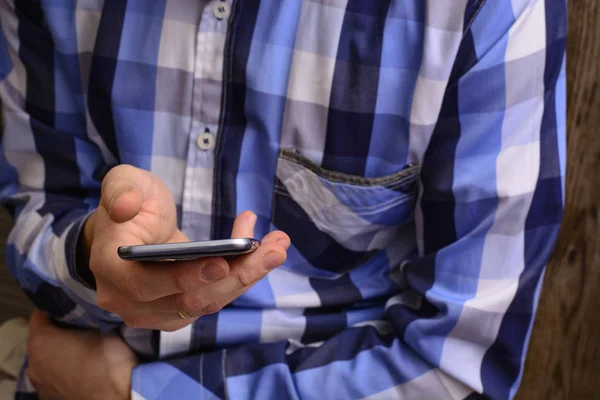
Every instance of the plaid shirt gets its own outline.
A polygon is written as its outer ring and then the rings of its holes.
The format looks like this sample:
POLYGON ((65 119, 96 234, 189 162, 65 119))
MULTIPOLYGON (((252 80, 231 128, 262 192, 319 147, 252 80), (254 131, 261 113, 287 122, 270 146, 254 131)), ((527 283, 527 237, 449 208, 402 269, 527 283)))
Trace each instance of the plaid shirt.
MULTIPOLYGON (((125 339, 149 361, 133 369, 132 399, 202 398, 259 399, 442 398, 512 398, 518 387, 545 265, 557 236, 563 210, 565 163, 565 62, 566 6, 564 0, 304 0, 238 0, 232 1, 140 0, 0 1, 0 92, 4 105, 4 136, 0 162, 0 198, 17 216, 7 247, 9 268, 36 304, 67 324, 120 329, 125 339), (235 215, 248 208, 258 214, 257 237, 277 227, 293 239, 286 263, 220 312, 201 318, 188 327, 172 333, 125 328, 118 316, 102 311, 95 303, 95 292, 75 273, 75 245, 85 217, 97 206, 103 174, 119 162, 152 171, 168 184, 177 205, 180 229, 193 240, 228 238, 235 215)), ((33 391, 25 378, 18 385, 22 393, 33 391)))

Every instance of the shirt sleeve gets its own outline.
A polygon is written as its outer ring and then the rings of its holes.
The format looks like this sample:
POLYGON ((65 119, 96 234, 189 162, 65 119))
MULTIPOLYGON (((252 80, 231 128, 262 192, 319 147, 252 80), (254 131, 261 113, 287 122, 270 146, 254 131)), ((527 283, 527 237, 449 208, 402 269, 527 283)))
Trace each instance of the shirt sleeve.
POLYGON ((536 0, 505 2, 488 1, 468 27, 459 48, 437 122, 423 156, 420 187, 415 213, 419 257, 403 263, 394 273, 406 284, 402 293, 386 301, 386 321, 347 329, 321 344, 301 345, 287 342, 251 344, 185 358, 139 365, 132 374, 133 399, 191 398, 270 399, 354 399, 358 398, 445 399, 476 398, 508 399, 514 396, 519 384, 545 265, 556 240, 563 211, 565 159, 565 64, 566 4, 561 1, 536 0))
POLYGON ((76 251, 79 234, 87 217, 97 206, 100 193, 100 180, 95 177, 104 164, 97 146, 87 139, 76 96, 60 86, 67 85, 69 70, 60 68, 51 62, 54 52, 49 35, 41 31, 42 21, 25 5, 16 5, 16 10, 4 2, 0 6, 0 97, 3 108, 3 135, 0 150, 0 203, 12 212, 15 223, 6 244, 7 263, 11 272, 36 306, 48 312, 59 321, 76 326, 91 326, 109 329, 122 321, 117 316, 103 311, 96 305, 95 292, 77 273, 75 266, 76 251))

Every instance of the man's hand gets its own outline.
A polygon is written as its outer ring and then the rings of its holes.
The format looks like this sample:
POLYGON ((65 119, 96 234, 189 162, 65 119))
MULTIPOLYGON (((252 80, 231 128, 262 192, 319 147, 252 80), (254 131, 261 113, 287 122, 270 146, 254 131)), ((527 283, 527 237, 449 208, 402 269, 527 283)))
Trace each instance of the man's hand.
POLYGON ((57 328, 42 312, 35 310, 30 319, 28 342, 28 362, 27 373, 30 380, 38 392, 40 399, 55 399, 69 400, 84 399, 112 399, 117 400, 130 398, 131 373, 137 361, 134 353, 121 339, 112 334, 104 335, 94 331, 80 331, 57 328))
MULTIPOLYGON (((117 256, 118 246, 152 244, 189 241, 187 237, 177 228, 175 204, 167 187, 158 177, 148 172, 131 166, 122 165, 111 169, 103 181, 100 206, 85 224, 84 237, 89 256, 89 266, 96 280, 97 302, 101 308, 120 315, 128 326, 173 331, 191 323, 195 318, 218 311, 250 288, 270 271, 284 262, 291 239, 284 233, 279 231, 272 232, 264 237, 258 250, 250 254, 238 257, 228 262, 222 258, 207 258, 199 260, 162 263, 151 263, 124 261, 117 256), (183 320, 178 311, 187 312, 192 318, 183 320)), ((247 211, 238 216, 234 222, 232 238, 253 237, 256 215, 247 211)))

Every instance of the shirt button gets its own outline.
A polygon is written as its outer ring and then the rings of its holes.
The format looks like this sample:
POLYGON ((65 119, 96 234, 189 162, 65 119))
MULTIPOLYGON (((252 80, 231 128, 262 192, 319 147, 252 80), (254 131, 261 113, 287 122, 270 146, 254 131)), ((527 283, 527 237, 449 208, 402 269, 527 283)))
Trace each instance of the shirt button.
POLYGON ((220 20, 228 18, 230 14, 231 10, 230 5, 224 1, 214 1, 212 9, 213 9, 213 13, 216 18, 220 20))
POLYGON ((202 150, 206 151, 211 149, 214 147, 215 139, 213 135, 208 132, 204 132, 197 137, 197 146, 202 150))

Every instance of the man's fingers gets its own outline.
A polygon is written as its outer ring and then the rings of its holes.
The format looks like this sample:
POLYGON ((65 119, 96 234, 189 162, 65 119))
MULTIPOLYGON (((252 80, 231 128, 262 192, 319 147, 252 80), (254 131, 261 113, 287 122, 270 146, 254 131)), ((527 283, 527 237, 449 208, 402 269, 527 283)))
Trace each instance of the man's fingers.
POLYGON ((242 290, 247 290, 266 275, 267 273, 281 265, 285 260, 287 256, 286 252, 287 248, 282 246, 276 242, 264 243, 254 252, 242 257, 238 257, 230 262, 230 272, 229 276, 219 282, 211 285, 210 290, 218 296, 225 294, 234 294, 242 290))
POLYGON ((126 308, 127 310, 132 309, 151 311, 158 313, 176 313, 184 310, 194 316, 200 316, 208 313, 217 312, 218 308, 226 305, 241 295, 273 269, 282 264, 286 257, 286 250, 289 245, 289 239, 284 247, 277 242, 287 240, 287 236, 281 232, 274 232, 270 241, 262 246, 256 251, 248 255, 236 258, 229 263, 229 276, 211 283, 202 284, 195 288, 142 303, 136 302, 130 302, 126 308))
POLYGON ((226 277, 229 273, 229 265, 223 258, 214 257, 193 261, 150 263, 123 262, 121 266, 121 280, 103 279, 102 275, 97 276, 97 281, 104 284, 98 286, 97 295, 97 300, 100 306, 108 311, 117 312, 124 302, 113 291, 119 292, 126 299, 131 302, 147 303, 166 296, 193 291, 226 277))
POLYGON ((145 312, 141 312, 129 313, 120 315, 124 323, 129 327, 139 329, 154 329, 171 332, 182 328, 194 322, 196 318, 194 317, 184 319, 176 312, 168 314, 159 314, 151 312, 145 312))
MULTIPOLYGON (((226 304, 238 297, 266 275, 270 271, 283 263, 287 256, 286 252, 289 247, 291 242, 289 236, 281 231, 275 231, 269 233, 262 239, 260 247, 255 251, 249 254, 236 257, 230 261, 230 273, 228 277, 206 288, 218 298, 226 300, 226 304)), ((247 227, 256 223, 256 215, 249 211, 245 211, 236 218, 232 235, 233 238, 240 237, 252 237, 253 232, 247 227)))
POLYGON ((101 203, 113 221, 119 223, 128 221, 136 216, 139 212, 143 204, 144 198, 143 187, 144 183, 148 178, 148 172, 128 165, 120 165, 111 169, 103 180, 102 185, 102 190, 101 203))
MULTIPOLYGON (((274 241, 261 246, 258 250, 246 256, 236 258, 230 262, 230 271, 229 276, 195 290, 158 299, 144 306, 159 312, 175 314, 179 311, 184 311, 195 317, 217 312, 223 307, 241 295, 249 289, 269 272, 280 265, 285 261, 287 247, 283 247, 274 241)), ((163 316, 157 318, 169 318, 163 316)))
MULTIPOLYGON (((206 258, 198 260, 177 262, 150 263, 127 262, 120 260, 115 260, 112 246, 102 246, 103 252, 93 261, 102 261, 94 271, 98 282, 97 299, 99 306, 108 311, 119 314, 129 326, 140 328, 159 328, 165 330, 178 329, 192 321, 182 319, 179 312, 185 312, 191 319, 217 312, 223 307, 241 295, 273 269, 279 266, 285 259, 290 240, 284 232, 276 231, 265 236, 259 249, 250 254, 234 258, 228 263, 222 258, 206 258)), ((257 216, 253 213, 247 210, 236 218, 232 231, 232 238, 253 237, 257 216)), ((107 197, 113 193, 111 185, 107 184, 102 196, 107 197)), ((115 213, 114 202, 110 208, 111 213, 115 213)), ((117 185, 120 181, 115 179, 112 185, 117 185)), ((115 226, 125 228, 126 224, 120 224, 115 226)))
POLYGON ((158 312, 146 309, 127 311, 120 315, 127 326, 134 328, 153 329, 157 329, 165 331, 170 331, 179 329, 187 325, 196 319, 203 316, 219 312, 227 303, 222 301, 216 300, 199 309, 189 310, 185 310, 185 315, 179 314, 178 310, 171 310, 167 312, 158 312))
POLYGON ((274 243, 272 242, 277 243, 287 250, 287 249, 290 245, 290 239, 288 235, 282 231, 273 231, 268 234, 262 239, 261 244, 274 243))
POLYGON ((254 238, 254 229, 257 219, 257 215, 250 211, 244 211, 236 217, 234 222, 232 231, 231 238, 254 238))

